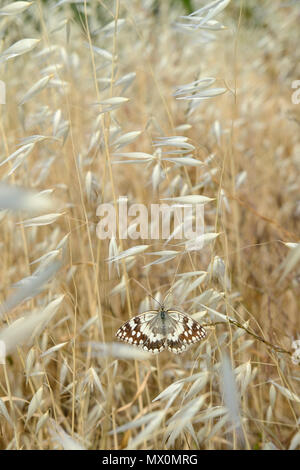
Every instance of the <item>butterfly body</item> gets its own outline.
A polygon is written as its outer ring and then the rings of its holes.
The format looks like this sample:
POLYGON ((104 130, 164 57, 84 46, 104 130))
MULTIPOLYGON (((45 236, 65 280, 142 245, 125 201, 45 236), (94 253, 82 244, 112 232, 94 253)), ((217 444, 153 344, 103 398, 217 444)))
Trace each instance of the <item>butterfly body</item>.
POLYGON ((121 340, 129 343, 157 355, 161 350, 167 349, 176 354, 186 351, 192 344, 205 338, 206 332, 200 324, 192 318, 186 314, 175 310, 167 310, 162 306, 159 311, 155 310, 148 311, 134 317, 122 325, 115 335, 121 340))

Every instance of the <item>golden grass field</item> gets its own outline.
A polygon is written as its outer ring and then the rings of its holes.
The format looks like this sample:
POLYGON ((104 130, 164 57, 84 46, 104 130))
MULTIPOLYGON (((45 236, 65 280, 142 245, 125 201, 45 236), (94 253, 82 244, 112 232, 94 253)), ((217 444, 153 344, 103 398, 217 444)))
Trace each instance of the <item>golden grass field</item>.
POLYGON ((6 359, 0 366, 0 449, 6 449, 268 449, 296 449, 300 447, 299 334, 300 106, 296 81, 300 79, 299 4, 282 0, 252 0, 174 2, 104 0, 76 3, 37 0, 32 2, 0 3, 0 78, 7 91, 0 107, 0 276, 0 344, 5 345, 6 359), (97 235, 97 206, 107 202, 118 208, 120 196, 127 196, 129 204, 159 204, 164 198, 205 197, 212 198, 204 206, 206 242, 202 249, 189 250, 177 239, 99 239, 97 235), (155 356, 116 340, 115 333, 122 323, 139 313, 157 307, 148 292, 161 302, 171 288, 171 306, 187 313, 206 327, 207 337, 179 356, 167 350, 155 356), (193 16, 183 7, 191 2, 194 12, 211 3, 210 7, 193 16), (132 248, 128 255, 111 262, 106 260, 132 248), (216 79, 205 88, 205 77, 216 79))

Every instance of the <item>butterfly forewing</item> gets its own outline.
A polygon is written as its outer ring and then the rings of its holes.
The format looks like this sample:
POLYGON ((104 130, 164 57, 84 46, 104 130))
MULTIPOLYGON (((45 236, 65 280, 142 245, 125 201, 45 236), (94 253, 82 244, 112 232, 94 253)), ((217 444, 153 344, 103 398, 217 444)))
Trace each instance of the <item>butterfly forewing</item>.
POLYGON ((174 353, 181 353, 185 351, 193 344, 205 338, 206 336, 206 332, 204 328, 196 321, 189 316, 185 314, 175 310, 169 310, 168 313, 169 317, 173 320, 172 327, 173 325, 173 330, 171 329, 167 337, 167 348, 174 353))
POLYGON ((159 349, 156 353, 160 352, 164 348, 163 344, 155 344, 157 340, 151 332, 151 327, 152 321, 156 319, 158 313, 156 309, 152 311, 148 311, 134 317, 128 321, 123 324, 117 331, 116 335, 119 339, 149 351, 154 352, 155 349, 159 349), (153 348, 151 347, 153 342, 153 348))
POLYGON ((164 310, 162 307, 159 311, 153 310, 145 312, 133 318, 122 325, 117 332, 116 335, 119 339, 139 347, 146 351, 156 354, 167 348, 174 353, 181 353, 187 350, 192 344, 205 338, 206 333, 203 327, 196 321, 187 315, 175 310, 164 310))

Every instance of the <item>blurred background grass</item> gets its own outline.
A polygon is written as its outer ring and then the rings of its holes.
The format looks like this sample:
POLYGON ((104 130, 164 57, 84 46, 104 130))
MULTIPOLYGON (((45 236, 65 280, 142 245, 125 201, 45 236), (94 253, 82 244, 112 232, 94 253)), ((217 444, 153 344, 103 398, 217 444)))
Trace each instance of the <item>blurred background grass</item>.
MULTIPOLYGON (((41 134, 48 137, 35 144, 31 153, 17 164, 15 158, 0 167, 1 179, 7 183, 38 191, 51 190, 50 197, 56 200, 53 211, 62 214, 53 224, 26 228, 22 222, 31 216, 1 211, 1 303, 14 292, 12 286, 44 263, 30 264, 50 252, 64 263, 60 270, 40 294, 26 300, 3 318, 0 332, 21 317, 40 312, 61 293, 65 296, 56 317, 28 342, 18 343, 0 371, 1 420, 0 448, 47 448, 81 446, 92 449, 151 448, 203 449, 240 448, 299 448, 299 367, 291 362, 290 354, 279 354, 243 330, 227 323, 210 329, 208 340, 179 357, 166 352, 148 361, 125 359, 120 352, 109 356, 93 353, 92 342, 110 344, 120 323, 152 305, 143 290, 131 280, 136 279, 155 295, 163 296, 173 284, 175 304, 205 324, 216 320, 209 308, 231 317, 267 341, 291 353, 291 345, 299 333, 299 271, 296 264, 282 276, 291 250, 285 243, 299 242, 299 106, 292 104, 292 81, 299 78, 299 5, 285 6, 282 1, 231 2, 220 16, 227 29, 218 33, 215 41, 207 43, 174 30, 174 23, 204 3, 193 1, 99 2, 54 6, 55 2, 37 1, 19 16, 1 18, 1 52, 22 38, 38 38, 42 40, 35 50, 1 64, 0 77, 7 85, 7 100, 1 111, 1 162, 18 149, 22 139, 41 134), (158 203, 162 197, 201 193, 216 200, 205 209, 206 230, 221 233, 215 242, 198 252, 149 268, 143 268, 153 258, 143 255, 127 260, 110 273, 108 268, 109 242, 96 239, 97 205, 127 195, 130 202, 158 203), (138 139, 120 151, 154 153, 153 142, 160 136, 186 135, 195 147, 192 157, 206 162, 204 167, 179 167, 156 159, 153 165, 115 164, 113 137, 141 129, 138 139), (216 78, 216 86, 227 88, 227 93, 207 101, 192 113, 187 103, 174 100, 174 88, 207 76, 216 78), (229 417, 223 420, 224 394, 219 378, 223 355, 229 354, 238 390, 242 435, 231 427, 229 417), (135 71, 135 80, 122 94, 131 100, 115 111, 103 114, 92 104, 123 92, 116 80, 135 71), (179 379, 178 393, 160 421, 158 413, 156 426, 142 437, 148 421, 131 428, 136 419, 164 411, 165 401, 153 399, 179 379), (183 426, 183 416, 176 421, 182 432, 172 440, 172 418, 194 399, 202 405, 183 426), (31 86, 47 74, 51 77, 48 85, 23 106, 17 104, 31 86), (173 277, 199 271, 208 272, 207 277, 184 298, 195 277, 173 277), (120 17, 126 20, 124 28, 107 35, 100 29, 120 17), (211 267, 216 256, 222 260, 229 285, 211 267), (153 187, 154 165, 158 168, 160 179, 157 189, 153 187), (108 51, 113 60, 98 53, 92 46, 108 51), (41 356, 53 346, 64 344, 56 352, 41 356), (175 127, 187 124, 191 127, 178 132, 175 127), (69 240, 59 246, 66 235, 69 240)), ((153 252, 164 250, 162 241, 146 240, 153 252)), ((120 252, 141 241, 116 241, 120 252)))

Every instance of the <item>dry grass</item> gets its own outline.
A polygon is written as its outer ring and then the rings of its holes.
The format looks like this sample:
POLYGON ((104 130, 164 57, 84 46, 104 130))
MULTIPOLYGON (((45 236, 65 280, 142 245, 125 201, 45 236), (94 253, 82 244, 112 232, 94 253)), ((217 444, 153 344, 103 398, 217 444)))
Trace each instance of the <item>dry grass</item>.
MULTIPOLYGON (((299 448, 299 366, 291 361, 292 342, 299 331, 299 247, 284 244, 299 242, 299 139, 300 105, 293 104, 291 82, 300 78, 297 21, 299 6, 282 7, 282 1, 234 2, 216 17, 227 29, 216 32, 216 41, 203 43, 200 32, 187 35, 173 27, 183 13, 180 3, 163 2, 155 15, 151 1, 85 1, 76 9, 65 3, 54 9, 55 2, 35 2, 20 14, 0 17, 1 52, 23 38, 41 39, 32 50, 10 59, 1 55, 0 76, 7 86, 6 105, 0 105, 0 152, 2 163, 22 145, 32 144, 0 166, 1 177, 9 211, 1 211, 1 288, 0 338, 8 343, 6 365, 0 365, 0 448, 5 449, 43 449, 84 447, 90 449, 226 449, 299 448), (100 241, 96 236, 97 208, 100 202, 117 202, 120 195, 147 206, 164 198, 194 194, 215 198, 205 206, 206 231, 221 234, 201 250, 186 252, 161 264, 143 267, 158 258, 141 253, 110 266, 107 257, 142 244, 150 245, 147 251, 180 250, 173 241, 135 240, 100 241), (204 324, 219 323, 209 328, 208 339, 181 356, 165 352, 146 360, 139 350, 110 345, 120 323, 148 307, 150 300, 135 279, 154 295, 164 296, 173 286, 174 303, 204 324), (195 148, 190 156, 206 164, 199 166, 184 166, 161 160, 152 144, 160 138, 177 135, 185 135, 195 148), (178 87, 205 77, 216 77, 215 88, 227 88, 225 94, 205 100, 192 112, 191 101, 176 100, 173 94, 178 87), (113 153, 141 152, 156 156, 146 163, 113 163, 122 159, 113 153), (42 207, 28 194, 10 192, 15 185, 37 192, 51 190, 41 198, 42 207), (141 130, 134 140, 122 148, 113 143, 123 134, 141 130), (111 111, 99 103, 119 96, 130 99, 111 111), (184 274, 204 270, 206 276, 184 274), (26 277, 14 290, 11 286, 26 277), (112 21, 111 28, 101 29, 112 21)), ((195 1, 195 10, 202 5, 195 1)))

